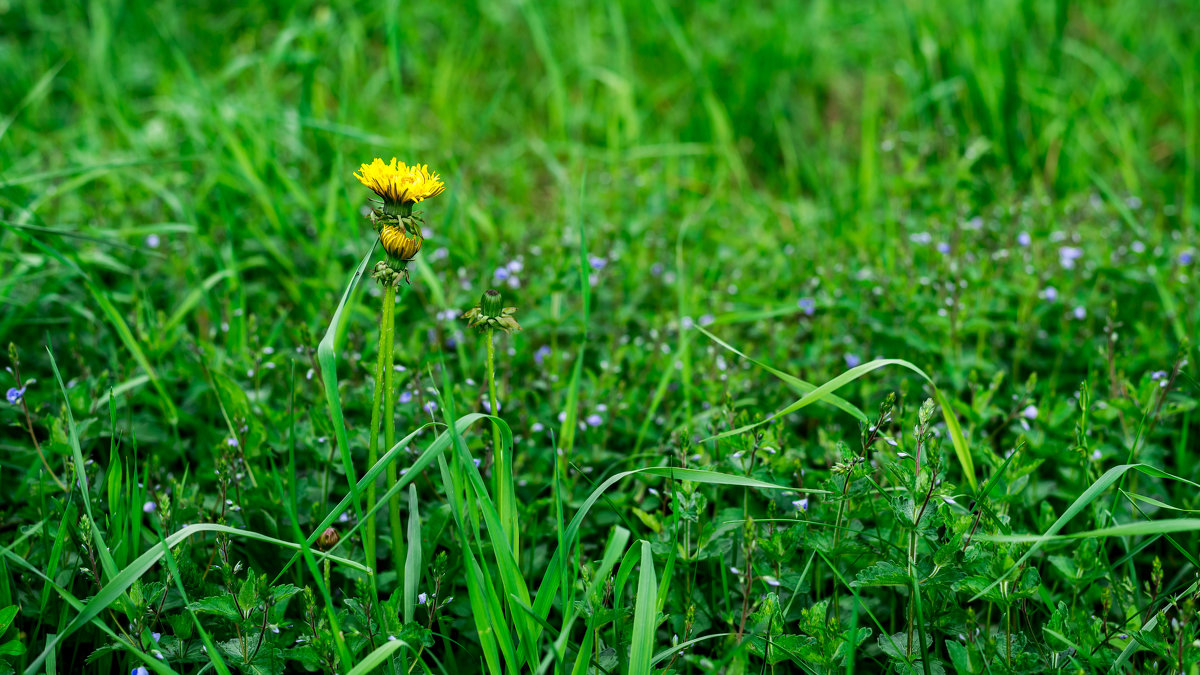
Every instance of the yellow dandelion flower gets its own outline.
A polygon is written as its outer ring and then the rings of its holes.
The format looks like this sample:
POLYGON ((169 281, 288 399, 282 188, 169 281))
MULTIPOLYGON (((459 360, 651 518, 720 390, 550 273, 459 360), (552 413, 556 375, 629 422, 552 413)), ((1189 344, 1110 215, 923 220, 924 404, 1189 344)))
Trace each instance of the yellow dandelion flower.
POLYGON ((431 173, 426 165, 415 165, 409 166, 393 157, 390 163, 385 164, 381 158, 375 158, 371 164, 362 164, 360 170, 353 175, 363 184, 383 199, 386 205, 397 205, 410 206, 424 200, 441 194, 446 189, 438 173, 431 173))
POLYGON ((380 241, 387 254, 398 261, 409 261, 418 253, 423 243, 423 237, 418 234, 410 234, 401 227, 393 225, 384 225, 380 230, 380 241))

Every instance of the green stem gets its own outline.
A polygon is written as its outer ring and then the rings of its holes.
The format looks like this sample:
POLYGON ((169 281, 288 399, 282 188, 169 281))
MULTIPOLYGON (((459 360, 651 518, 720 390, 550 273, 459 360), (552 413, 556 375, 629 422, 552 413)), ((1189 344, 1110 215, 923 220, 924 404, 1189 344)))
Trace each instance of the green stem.
MULTIPOLYGON (((384 339, 385 343, 384 377, 385 385, 384 393, 385 399, 384 410, 384 448, 390 451, 395 444, 395 398, 396 394, 394 384, 394 315, 396 300, 396 291, 394 287, 385 291, 384 302, 388 309, 388 316, 384 339)), ((392 556, 398 566, 405 558, 404 531, 399 509, 400 499, 398 490, 387 508, 391 532, 392 556)), ((388 490, 395 486, 398 480, 398 469, 397 462, 390 462, 386 470, 388 490)))
MULTIPOLYGON (((395 287, 387 286, 384 291, 384 298, 381 309, 379 346, 375 374, 375 384, 369 433, 368 456, 368 470, 377 463, 379 454, 378 449, 379 426, 385 385, 385 361, 388 351, 385 344, 389 327, 393 324, 395 287)), ((376 550, 377 534, 375 517, 371 517, 366 524, 366 533, 364 543, 367 562, 372 568, 377 562, 376 550)), ((371 482, 367 489, 367 510, 373 509, 377 501, 377 483, 371 482)))
MULTIPOLYGON (((511 450, 504 449, 502 436, 498 424, 492 423, 494 463, 493 470, 493 497, 496 501, 501 522, 508 531, 510 545, 514 553, 519 556, 519 535, 515 514, 515 503, 512 491, 513 480, 511 450)), ((495 358, 494 329, 489 327, 486 332, 486 374, 489 394, 490 414, 499 417, 499 410, 495 379, 495 358)))

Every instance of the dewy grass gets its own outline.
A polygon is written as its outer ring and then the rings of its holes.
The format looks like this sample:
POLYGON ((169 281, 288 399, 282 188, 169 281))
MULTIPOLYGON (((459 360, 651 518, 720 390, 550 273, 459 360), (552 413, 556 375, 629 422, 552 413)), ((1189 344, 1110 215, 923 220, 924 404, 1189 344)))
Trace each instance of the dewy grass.
POLYGON ((0 417, 0 673, 524 673, 542 675, 761 673, 1195 673, 1200 666, 1198 390, 1194 336, 1200 333, 1200 70, 1194 36, 1200 5, 1134 2, 802 3, 543 2, 469 9, 453 3, 43 4, 19 0, 0 7, 0 339, 10 367, 0 417))

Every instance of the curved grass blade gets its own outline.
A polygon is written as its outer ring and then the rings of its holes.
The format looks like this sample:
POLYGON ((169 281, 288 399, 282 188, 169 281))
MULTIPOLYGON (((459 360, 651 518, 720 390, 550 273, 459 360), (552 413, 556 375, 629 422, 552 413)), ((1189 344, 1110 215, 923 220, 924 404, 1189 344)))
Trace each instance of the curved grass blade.
MULTIPOLYGON (((204 532, 220 532, 231 536, 242 537, 299 550, 299 545, 254 532, 216 524, 189 524, 153 547, 112 578, 53 640, 48 642, 44 650, 27 672, 33 673, 54 647, 60 642, 88 623, 121 597, 129 587, 151 569, 163 556, 166 548, 173 548, 192 535, 204 532)), ((325 554, 316 554, 322 557, 363 572, 372 573, 369 568, 352 560, 325 554)))
MULTIPOLYGON (((751 357, 738 350, 698 324, 695 329, 703 333, 719 345, 731 352, 764 369, 805 394, 809 393, 818 387, 806 381, 802 380, 751 357)), ((853 404, 840 397, 831 394, 824 399, 832 405, 850 414, 863 423, 870 423, 869 418, 863 411, 853 404)))
POLYGON ((1151 476, 1174 479, 1200 489, 1200 484, 1173 475, 1154 467, 1142 464, 1127 464, 1116 466, 1108 470, 1077 498, 1059 518, 1041 535, 1042 539, 1034 538, 1034 545, 1008 570, 985 588, 972 597, 969 602, 977 600, 999 584, 1015 570, 1021 567, 1041 546, 1045 541, 1049 540, 1096 498, 1120 479, 1128 471, 1135 470, 1151 476))
POLYGON ((355 478, 355 473, 338 389, 337 370, 336 339, 343 311, 349 298, 360 281, 375 249, 374 243, 354 272, 333 315, 326 333, 320 342, 317 351, 327 398, 344 469, 351 493, 351 501, 358 519, 362 521, 362 508, 358 498, 359 493, 355 478))
POLYGON ((705 439, 701 442, 711 441, 743 433, 777 418, 794 412, 818 401, 827 400, 832 392, 873 371, 889 365, 897 365, 917 373, 933 387, 934 397, 941 409, 957 457, 972 488, 978 490, 975 474, 973 460, 960 425, 949 404, 948 400, 938 388, 930 376, 911 362, 901 359, 877 359, 850 369, 829 381, 819 386, 790 405, 761 421, 721 433, 705 439))

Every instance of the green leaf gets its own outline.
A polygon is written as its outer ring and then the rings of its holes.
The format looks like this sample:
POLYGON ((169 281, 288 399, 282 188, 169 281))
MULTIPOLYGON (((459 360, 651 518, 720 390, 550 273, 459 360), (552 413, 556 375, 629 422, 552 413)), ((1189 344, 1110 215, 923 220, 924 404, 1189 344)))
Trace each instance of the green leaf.
POLYGON ((11 605, 0 610, 0 637, 4 634, 12 623, 18 611, 18 605, 11 605))
POLYGON ((856 576, 853 586, 901 586, 908 585, 910 578, 907 570, 889 561, 881 561, 859 572, 856 576))
POLYGON ((197 613, 212 614, 228 620, 239 623, 242 621, 242 616, 237 610, 232 595, 225 595, 205 597, 189 604, 188 608, 197 613))
POLYGON ((26 649, 25 645, 16 639, 14 639, 0 645, 0 656, 17 656, 25 653, 26 649))
POLYGON ((657 623, 655 619, 657 615, 657 583, 650 543, 642 539, 641 544, 641 568, 636 596, 634 620, 632 629, 629 674, 634 675, 650 675, 657 623))

